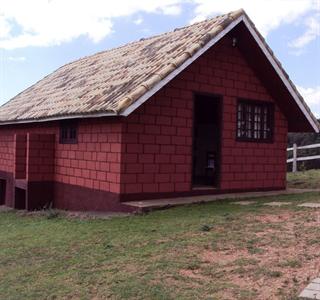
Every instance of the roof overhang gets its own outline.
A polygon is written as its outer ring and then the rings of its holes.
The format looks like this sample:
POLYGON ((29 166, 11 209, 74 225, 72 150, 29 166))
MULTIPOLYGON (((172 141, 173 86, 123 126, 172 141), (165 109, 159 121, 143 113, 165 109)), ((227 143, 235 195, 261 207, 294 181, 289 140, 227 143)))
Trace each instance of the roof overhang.
POLYGON ((0 126, 5 125, 14 125, 23 124, 38 123, 49 122, 66 120, 79 119, 97 118, 106 117, 117 117, 120 115, 114 112, 109 111, 107 112, 96 113, 90 114, 75 114, 56 116, 49 117, 34 119, 22 119, 12 121, 8 121, 0 122, 0 126))

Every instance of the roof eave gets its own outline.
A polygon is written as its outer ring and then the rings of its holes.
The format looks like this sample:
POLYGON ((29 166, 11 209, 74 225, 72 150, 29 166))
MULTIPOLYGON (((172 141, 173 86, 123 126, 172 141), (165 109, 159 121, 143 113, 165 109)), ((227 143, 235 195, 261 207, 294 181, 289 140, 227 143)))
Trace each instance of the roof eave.
POLYGON ((1 121, 0 122, 0 126, 5 125, 15 125, 19 124, 36 123, 47 122, 54 121, 58 121, 76 119, 91 118, 110 117, 114 116, 112 117, 121 116, 115 112, 108 111, 108 112, 95 113, 91 114, 75 114, 71 115, 55 116, 43 118, 35 119, 30 119, 22 120, 24 119, 19 120, 1 121))

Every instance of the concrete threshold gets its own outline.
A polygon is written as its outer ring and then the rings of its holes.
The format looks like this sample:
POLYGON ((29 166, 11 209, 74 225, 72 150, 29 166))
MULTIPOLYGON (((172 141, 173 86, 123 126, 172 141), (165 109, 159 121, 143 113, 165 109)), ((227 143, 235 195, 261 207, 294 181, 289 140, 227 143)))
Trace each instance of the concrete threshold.
POLYGON ((131 206, 141 211, 147 211, 175 206, 200 203, 212 202, 217 200, 232 199, 244 199, 249 198, 264 197, 281 195, 300 194, 308 192, 320 192, 320 189, 295 189, 289 188, 285 190, 256 192, 234 193, 225 194, 209 195, 205 195, 185 197, 168 198, 154 199, 138 201, 129 201, 122 203, 128 206, 131 206))

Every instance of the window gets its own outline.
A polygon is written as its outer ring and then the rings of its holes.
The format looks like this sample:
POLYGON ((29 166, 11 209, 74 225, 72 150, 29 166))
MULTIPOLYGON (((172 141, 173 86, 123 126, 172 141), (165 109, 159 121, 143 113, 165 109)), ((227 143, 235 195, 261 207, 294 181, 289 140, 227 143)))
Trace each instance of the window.
POLYGON ((77 123, 74 121, 68 121, 66 122, 62 122, 60 125, 60 143, 63 144, 76 144, 77 142, 77 123))
POLYGON ((264 102, 258 102, 246 100, 238 100, 237 117, 237 139, 245 141, 252 141, 271 142, 273 135, 273 111, 274 109, 273 104, 264 102))

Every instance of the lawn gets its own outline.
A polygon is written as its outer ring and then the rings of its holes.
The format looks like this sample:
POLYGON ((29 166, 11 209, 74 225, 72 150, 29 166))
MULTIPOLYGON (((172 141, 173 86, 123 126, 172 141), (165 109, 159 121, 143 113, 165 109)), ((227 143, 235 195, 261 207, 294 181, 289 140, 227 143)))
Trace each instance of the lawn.
POLYGON ((288 173, 287 178, 289 187, 298 188, 315 188, 320 189, 320 170, 308 170, 308 171, 292 173, 288 173))
POLYGON ((320 202, 320 193, 314 192, 300 195, 286 195, 252 199, 255 203, 247 206, 233 204, 227 201, 173 208, 142 215, 112 218, 107 220, 75 218, 49 213, 28 214, 14 211, 0 213, 0 299, 176 299, 293 299, 309 280, 319 275, 320 269, 320 210, 296 207, 299 202, 320 202), (290 202, 289 205, 274 208, 263 204, 272 201, 290 202))

